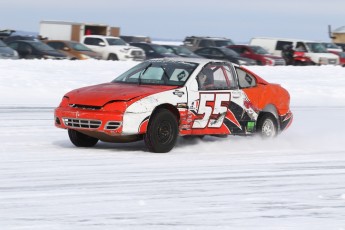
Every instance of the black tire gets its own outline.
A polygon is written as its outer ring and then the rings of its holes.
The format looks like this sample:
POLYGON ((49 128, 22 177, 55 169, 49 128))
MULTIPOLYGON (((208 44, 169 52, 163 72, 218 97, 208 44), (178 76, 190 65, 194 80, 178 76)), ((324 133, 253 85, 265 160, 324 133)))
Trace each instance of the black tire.
POLYGON ((278 126, 276 118, 272 114, 268 113, 266 113, 259 117, 259 118, 257 122, 257 133, 263 138, 272 138, 278 135, 278 126))
POLYGON ((117 61, 119 60, 116 54, 111 54, 113 53, 109 54, 108 59, 108 60, 117 61))
POLYGON ((68 134, 71 141, 75 146, 80 147, 92 147, 97 144, 98 140, 99 141, 97 138, 91 137, 82 133, 79 132, 75 130, 69 129, 68 130, 68 134))
POLYGON ((159 109, 151 116, 147 130, 146 135, 145 133, 144 140, 146 145, 149 151, 159 153, 165 153, 170 151, 175 145, 177 139, 178 133, 178 123, 176 118, 169 110, 165 109, 159 109))

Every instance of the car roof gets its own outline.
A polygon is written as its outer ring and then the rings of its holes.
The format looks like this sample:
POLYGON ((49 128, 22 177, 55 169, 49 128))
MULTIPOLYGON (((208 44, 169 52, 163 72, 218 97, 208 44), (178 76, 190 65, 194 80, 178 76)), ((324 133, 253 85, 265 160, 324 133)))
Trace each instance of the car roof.
POLYGON ((184 62, 190 62, 199 64, 204 65, 211 62, 216 62, 220 63, 229 62, 224 60, 219 60, 203 58, 192 58, 178 57, 175 57, 171 58, 160 58, 150 59, 146 61, 160 61, 165 60, 169 61, 184 62))
POLYGON ((17 40, 8 42, 9 43, 19 42, 28 43, 43 43, 41 41, 37 40, 17 40))

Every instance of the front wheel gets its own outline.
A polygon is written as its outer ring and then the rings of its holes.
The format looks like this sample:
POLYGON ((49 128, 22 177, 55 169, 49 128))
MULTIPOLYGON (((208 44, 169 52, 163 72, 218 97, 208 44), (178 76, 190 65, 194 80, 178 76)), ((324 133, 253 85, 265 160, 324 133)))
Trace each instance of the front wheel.
POLYGON ((278 127, 276 118, 271 114, 264 114, 263 116, 259 118, 257 125, 257 131, 260 136, 264 138, 272 138, 278 135, 278 127))
POLYGON ((75 130, 69 129, 68 130, 68 134, 71 141, 75 146, 80 147, 92 147, 97 144, 98 140, 97 138, 91 137, 82 133, 79 132, 75 130))
POLYGON ((144 139, 146 145, 150 152, 162 153, 169 152, 174 146, 176 142, 178 134, 178 123, 176 118, 169 110, 165 109, 159 109, 151 116, 147 130, 144 139))
POLYGON ((119 60, 116 54, 111 53, 110 55, 109 53, 108 60, 117 61, 119 60))

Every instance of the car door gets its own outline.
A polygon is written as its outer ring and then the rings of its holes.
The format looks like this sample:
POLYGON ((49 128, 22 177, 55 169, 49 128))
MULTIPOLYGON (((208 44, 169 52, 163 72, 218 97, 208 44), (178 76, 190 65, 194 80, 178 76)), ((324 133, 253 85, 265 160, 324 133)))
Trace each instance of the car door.
POLYGON ((244 100, 242 92, 238 88, 237 82, 233 68, 230 63, 216 62, 218 63, 212 62, 204 66, 204 67, 197 76, 195 80, 197 86, 197 90, 190 90, 188 96, 188 106, 192 121, 190 129, 192 135, 203 135, 207 134, 216 135, 227 135, 233 133, 238 133, 242 132, 242 127, 240 121, 242 110, 241 106, 244 100), (213 77, 213 80, 208 79, 213 77))
POLYGON ((30 45, 24 42, 19 42, 18 45, 18 53, 20 53, 22 58, 28 59, 41 58, 41 54, 40 56, 37 51, 30 45))

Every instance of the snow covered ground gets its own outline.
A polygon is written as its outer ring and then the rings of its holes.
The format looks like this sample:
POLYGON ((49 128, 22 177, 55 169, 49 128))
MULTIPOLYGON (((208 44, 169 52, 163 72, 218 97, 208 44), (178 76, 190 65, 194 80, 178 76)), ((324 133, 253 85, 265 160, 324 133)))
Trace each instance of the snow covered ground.
POLYGON ((146 151, 143 142, 124 144, 99 143, 95 148, 89 149, 76 148, 70 143, 66 131, 55 128, 53 124, 53 107, 57 106, 64 93, 78 87, 110 81, 120 73, 136 64, 135 62, 81 61, 0 60, 0 159, 0 230, 11 230, 48 230, 169 229, 237 229, 288 230, 292 229, 309 230, 345 230, 345 123, 345 68, 333 66, 297 67, 286 66, 278 67, 253 66, 249 68, 270 82, 279 83, 290 91, 294 122, 287 131, 274 140, 264 141, 250 137, 230 137, 222 139, 207 137, 202 140, 187 141, 180 138, 176 147, 168 154, 154 154, 146 151))

